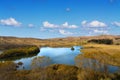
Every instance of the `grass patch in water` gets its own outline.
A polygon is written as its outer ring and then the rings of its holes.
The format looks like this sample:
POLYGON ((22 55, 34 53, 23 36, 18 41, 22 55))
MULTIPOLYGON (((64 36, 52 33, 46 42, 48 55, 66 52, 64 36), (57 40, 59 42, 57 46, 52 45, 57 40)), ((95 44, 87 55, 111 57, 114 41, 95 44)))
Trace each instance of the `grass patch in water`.
POLYGON ((17 48, 6 50, 2 53, 0 55, 0 59, 3 60, 8 60, 11 59, 9 60, 20 59, 22 57, 28 57, 32 55, 34 55, 38 53, 40 52, 38 51, 40 51, 38 47, 34 46, 26 46, 28 47, 23 47, 17 48))

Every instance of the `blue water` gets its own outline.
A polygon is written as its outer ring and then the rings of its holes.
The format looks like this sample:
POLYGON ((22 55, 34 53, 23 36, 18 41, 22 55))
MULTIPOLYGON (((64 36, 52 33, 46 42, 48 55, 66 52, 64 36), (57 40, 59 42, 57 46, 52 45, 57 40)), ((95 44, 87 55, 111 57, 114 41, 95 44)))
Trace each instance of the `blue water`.
POLYGON ((45 56, 50 58, 51 60, 51 64, 64 64, 71 65, 75 65, 75 63, 74 59, 77 55, 81 53, 80 51, 81 47, 79 46, 74 46, 74 50, 71 50, 71 48, 67 48, 63 47, 64 48, 58 48, 44 47, 41 48, 40 51, 37 56, 35 56, 28 58, 23 58, 19 60, 14 61, 17 63, 17 62, 21 62, 24 64, 20 67, 18 68, 21 69, 22 69, 24 65, 24 69, 30 69, 31 67, 31 63, 33 59, 34 58, 38 56, 45 56))
MULTIPOLYGON (((81 54, 80 49, 82 48, 79 46, 74 46, 74 50, 71 50, 71 48, 62 47, 60 48, 44 47, 40 48, 40 53, 39 51, 38 55, 31 57, 27 58, 23 58, 15 61, 16 63, 21 62, 24 64, 20 66, 19 66, 18 70, 21 69, 23 69, 24 66, 24 69, 28 70, 31 69, 31 65, 32 61, 35 57, 42 56, 49 57, 51 62, 50 64, 64 64, 71 65, 75 65, 75 57, 79 54, 81 54)), ((108 66, 108 71, 111 72, 115 72, 119 70, 119 67, 110 65, 106 65, 108 66)), ((89 67, 91 66, 86 64, 86 63, 84 64, 88 67, 89 67)), ((85 61, 89 60, 87 59, 83 60, 85 61)))

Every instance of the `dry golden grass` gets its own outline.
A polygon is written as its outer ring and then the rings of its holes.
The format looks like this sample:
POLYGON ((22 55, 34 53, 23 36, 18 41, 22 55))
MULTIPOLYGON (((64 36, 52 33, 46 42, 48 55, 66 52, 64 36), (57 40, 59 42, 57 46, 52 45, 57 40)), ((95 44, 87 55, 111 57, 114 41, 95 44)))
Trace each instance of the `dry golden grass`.
POLYGON ((120 45, 110 45, 96 44, 88 44, 83 46, 85 47, 81 50, 82 52, 83 54, 84 52, 83 56, 89 58, 96 59, 100 61, 108 64, 120 66, 120 45))

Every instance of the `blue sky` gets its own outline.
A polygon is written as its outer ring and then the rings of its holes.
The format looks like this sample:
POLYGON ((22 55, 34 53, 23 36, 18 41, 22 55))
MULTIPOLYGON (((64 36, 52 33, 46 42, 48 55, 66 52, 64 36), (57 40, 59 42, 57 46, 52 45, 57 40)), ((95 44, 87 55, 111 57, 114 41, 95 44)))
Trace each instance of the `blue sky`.
POLYGON ((78 36, 85 36, 100 35, 105 34, 116 35, 120 35, 120 0, 0 0, 0 36, 9 36, 24 37, 43 38, 54 38, 59 37, 78 36))

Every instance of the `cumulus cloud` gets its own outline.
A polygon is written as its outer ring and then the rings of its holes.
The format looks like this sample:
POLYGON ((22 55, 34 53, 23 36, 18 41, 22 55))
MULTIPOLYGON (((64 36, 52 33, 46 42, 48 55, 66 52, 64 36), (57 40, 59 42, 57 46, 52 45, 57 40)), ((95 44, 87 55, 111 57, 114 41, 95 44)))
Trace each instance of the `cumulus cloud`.
POLYGON ((20 26, 22 24, 16 20, 15 19, 11 17, 11 18, 6 19, 2 19, 0 20, 0 24, 8 26, 20 26))
POLYGON ((120 27, 120 22, 115 21, 115 22, 112 23, 112 25, 120 27))
POLYGON ((59 33, 63 35, 72 35, 74 33, 67 31, 63 30, 59 30, 59 33))
POLYGON ((105 27, 107 25, 105 23, 97 21, 92 21, 92 22, 88 24, 92 27, 105 27))
POLYGON ((51 22, 46 21, 44 23, 43 21, 43 26, 46 28, 70 28, 68 29, 72 28, 73 29, 79 27, 76 25, 69 25, 68 22, 66 22, 63 24, 59 25, 50 23, 51 22))
POLYGON ((95 20, 90 22, 84 21, 82 21, 81 24, 82 26, 87 27, 106 27, 107 26, 104 22, 100 22, 100 21, 95 20))
POLYGON ((69 25, 68 22, 64 22, 66 23, 62 24, 62 27, 65 28, 77 28, 77 26, 75 25, 69 25))
POLYGON ((43 22, 43 26, 47 28, 57 28, 58 26, 54 24, 47 22, 49 21, 44 21, 46 22, 43 22))

